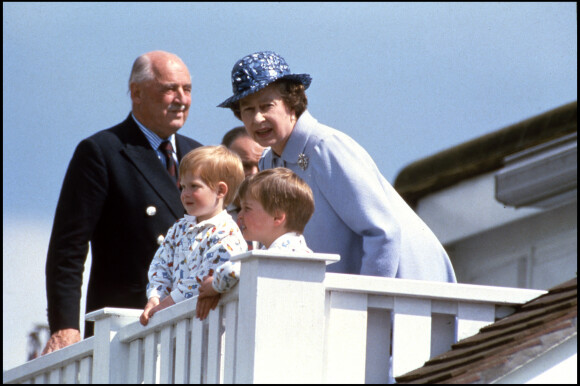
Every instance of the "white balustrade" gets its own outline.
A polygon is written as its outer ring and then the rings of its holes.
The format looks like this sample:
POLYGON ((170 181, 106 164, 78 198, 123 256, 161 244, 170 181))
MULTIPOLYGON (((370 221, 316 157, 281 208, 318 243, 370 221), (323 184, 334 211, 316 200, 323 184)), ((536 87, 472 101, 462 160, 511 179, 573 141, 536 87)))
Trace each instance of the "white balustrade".
POLYGON ((322 383, 322 366, 324 339, 324 306, 325 290, 323 284, 327 262, 338 261, 339 255, 317 254, 305 254, 289 256, 285 254, 268 251, 252 251, 232 258, 241 261, 241 277, 239 285, 239 299, 238 330, 235 383, 322 383))
POLYGON ((13 369, 4 372, 3 377, 4 383, 32 383, 36 384, 53 383, 93 383, 92 379, 93 359, 93 348, 94 338, 89 338, 80 342, 57 351, 48 355, 42 356, 13 369))
POLYGON ((421 366, 430 358, 449 350, 453 343, 477 333, 479 329, 510 313, 510 306, 523 303, 547 292, 537 290, 435 282, 327 273, 324 283, 327 291, 326 372, 325 381, 333 383, 339 382, 360 383, 385 383, 398 376, 421 366), (361 364, 361 358, 366 358, 365 364, 361 364))
POLYGON ((235 350, 235 339, 237 327, 238 290, 236 286, 232 291, 223 295, 216 310, 210 312, 209 317, 203 322, 195 318, 196 298, 189 299, 156 313, 150 320, 148 326, 144 327, 138 322, 134 322, 121 329, 118 334, 120 342, 128 347, 128 364, 125 378, 119 383, 222 383, 232 379, 235 350))
POLYGON ((218 306, 203 323, 195 318, 196 297, 157 312, 146 327, 137 322, 142 310, 106 308, 87 314, 87 319, 95 321, 95 336, 7 371, 3 375, 4 383, 386 383, 396 376, 417 368, 430 358, 448 350, 454 342, 479 332, 480 328, 510 313, 512 306, 526 302, 547 291, 433 282, 326 273, 326 265, 339 259, 338 255, 320 254, 289 255, 267 251, 251 251, 233 258, 241 262, 241 280, 233 290, 222 296, 218 306))

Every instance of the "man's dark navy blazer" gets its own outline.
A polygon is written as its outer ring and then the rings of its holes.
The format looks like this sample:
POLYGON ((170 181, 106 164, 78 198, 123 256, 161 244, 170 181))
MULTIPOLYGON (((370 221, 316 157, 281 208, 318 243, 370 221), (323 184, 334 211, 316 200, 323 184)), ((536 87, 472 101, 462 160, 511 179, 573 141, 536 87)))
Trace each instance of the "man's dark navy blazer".
MULTIPOLYGON (((146 296, 147 275, 150 263, 159 245, 160 238, 185 212, 180 200, 179 190, 158 158, 157 154, 130 115, 125 121, 116 126, 99 132, 84 140, 77 146, 65 176, 56 211, 48 252, 46 267, 46 280, 49 322, 51 333, 64 328, 79 328, 79 320, 82 276, 90 241, 92 260, 86 307, 86 313, 105 307, 144 308, 147 301, 146 296)), ((201 146, 199 142, 176 133, 176 152, 179 160, 192 149, 201 146)), ((92 322, 86 326, 85 337, 92 335, 92 322)))

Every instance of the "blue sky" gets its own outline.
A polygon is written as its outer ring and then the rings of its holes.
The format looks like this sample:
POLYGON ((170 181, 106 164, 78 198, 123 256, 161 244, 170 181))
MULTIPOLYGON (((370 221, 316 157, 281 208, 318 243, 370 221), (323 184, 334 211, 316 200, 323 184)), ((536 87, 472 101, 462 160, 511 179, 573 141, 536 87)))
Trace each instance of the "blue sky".
POLYGON ((346 133, 366 148, 390 183, 407 164, 577 99, 577 4, 573 3, 9 3, 3 3, 3 127, 3 366, 4 370, 25 362, 26 335, 36 324, 46 322, 44 278, 44 265, 53 216, 65 170, 79 140, 118 123, 129 114, 128 76, 135 57, 157 48, 178 54, 190 68, 193 86, 191 114, 181 132, 205 144, 218 144, 226 131, 240 123, 230 111, 215 106, 231 95, 230 70, 240 57, 259 50, 273 50, 284 56, 294 72, 311 74, 313 81, 307 92, 310 112, 320 121, 346 133))

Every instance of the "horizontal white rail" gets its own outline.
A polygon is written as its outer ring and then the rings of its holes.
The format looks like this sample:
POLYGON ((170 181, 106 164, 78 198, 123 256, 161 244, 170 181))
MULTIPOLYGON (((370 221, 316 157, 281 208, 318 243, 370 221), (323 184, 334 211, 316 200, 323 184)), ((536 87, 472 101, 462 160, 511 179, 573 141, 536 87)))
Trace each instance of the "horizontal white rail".
POLYGON ((403 295, 410 297, 418 297, 423 299, 446 300, 465 300, 471 302, 481 302, 494 303, 500 305, 511 305, 524 303, 547 292, 543 290, 538 290, 455 283, 449 283, 403 279, 397 279, 372 276, 337 274, 328 272, 325 277, 324 283, 327 290, 358 292, 373 294, 403 295))
POLYGON ((480 328, 509 313, 513 306, 533 299, 546 291, 326 273, 326 265, 339 259, 337 255, 317 254, 290 255, 265 251, 252 251, 234 257, 242 263, 240 283, 221 298, 218 308, 203 322, 195 318, 196 297, 157 312, 146 327, 137 322, 142 310, 105 308, 88 314, 86 319, 95 321, 95 336, 66 348, 39 358, 4 373, 4 383, 387 383, 397 376, 422 365, 428 359, 449 349, 452 343, 478 332, 480 328))
POLYGON ((3 377, 4 383, 18 383, 22 384, 27 383, 92 383, 92 373, 93 345, 94 339, 92 337, 47 355, 36 358, 18 367, 4 372, 3 377))
POLYGON ((475 334, 481 328, 508 314, 514 305, 523 303, 543 294, 547 291, 460 284, 337 274, 327 273, 324 282, 327 293, 326 300, 326 320, 325 381, 332 383, 340 382, 359 383, 391 383, 394 377, 419 367, 430 358, 449 350, 454 342, 475 334))
POLYGON ((122 328, 118 334, 119 341, 129 346, 127 379, 123 380, 129 383, 218 383, 233 379, 233 368, 225 364, 233 364, 235 360, 235 337, 238 302, 238 290, 236 286, 232 291, 223 295, 218 306, 203 323, 195 318, 197 297, 179 303, 155 314, 150 320, 148 326, 144 327, 138 322, 134 322, 122 328))

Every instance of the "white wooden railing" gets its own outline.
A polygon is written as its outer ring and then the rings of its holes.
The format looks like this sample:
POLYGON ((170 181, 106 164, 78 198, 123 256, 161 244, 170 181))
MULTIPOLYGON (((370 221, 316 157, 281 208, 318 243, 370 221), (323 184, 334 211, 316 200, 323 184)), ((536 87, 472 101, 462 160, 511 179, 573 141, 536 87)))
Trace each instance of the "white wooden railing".
POLYGON ((339 256, 325 254, 289 255, 263 251, 251 251, 234 258, 242 263, 240 283, 222 298, 218 307, 203 323, 194 317, 196 297, 158 312, 145 328, 137 322, 142 310, 104 308, 86 315, 87 319, 95 321, 95 336, 7 371, 2 375, 5 383, 386 383, 396 376, 422 366, 427 359, 448 350, 454 342, 477 333, 480 328, 512 312, 512 307, 539 296, 547 291, 421 281, 326 273, 326 264, 337 261, 339 256))

